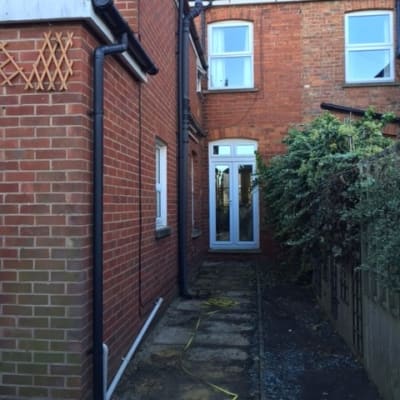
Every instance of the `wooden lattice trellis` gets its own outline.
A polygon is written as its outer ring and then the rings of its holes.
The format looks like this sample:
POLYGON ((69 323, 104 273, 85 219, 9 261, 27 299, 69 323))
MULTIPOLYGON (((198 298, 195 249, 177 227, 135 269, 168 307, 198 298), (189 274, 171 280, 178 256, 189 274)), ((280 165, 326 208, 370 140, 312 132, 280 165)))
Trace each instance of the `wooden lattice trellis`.
POLYGON ((0 64, 0 76, 2 80, 0 84, 3 86, 7 84, 13 86, 12 80, 20 75, 27 83, 27 78, 23 70, 23 68, 19 66, 11 55, 6 48, 8 42, 0 42, 0 52, 3 56, 3 60, 0 64))
POLYGON ((44 91, 59 90, 67 90, 67 79, 72 76, 73 72, 72 67, 74 62, 68 59, 68 51, 72 46, 73 33, 67 33, 65 38, 62 33, 57 33, 53 34, 50 32, 43 35, 45 39, 42 47, 39 52, 39 56, 33 66, 33 69, 29 77, 24 89, 33 88, 44 91))
POLYGON ((67 84, 68 80, 73 74, 73 61, 68 59, 68 52, 73 43, 73 33, 62 34, 49 32, 44 34, 44 41, 30 74, 25 73, 23 68, 16 62, 14 58, 7 49, 8 42, 0 42, 0 85, 6 85, 13 86, 13 80, 19 76, 22 77, 25 83, 25 89, 34 89, 42 91, 62 91, 67 90, 67 84))

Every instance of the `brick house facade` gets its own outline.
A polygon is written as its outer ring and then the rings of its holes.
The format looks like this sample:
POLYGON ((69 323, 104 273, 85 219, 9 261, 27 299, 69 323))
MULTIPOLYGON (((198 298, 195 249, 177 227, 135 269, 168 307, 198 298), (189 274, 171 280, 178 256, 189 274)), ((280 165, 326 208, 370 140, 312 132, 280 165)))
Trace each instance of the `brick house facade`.
MULTIPOLYGON (((30 4, 31 14, 25 17, 21 2, 14 7, 1 4, 3 22, 0 28, 1 54, 1 100, 0 243, 1 307, 0 326, 0 398, 83 399, 92 398, 93 330, 92 270, 93 141, 93 52, 99 46, 114 41, 112 29, 95 14, 91 0, 83 2, 63 2, 65 9, 53 2, 39 1, 30 4), (69 62, 72 75, 56 76, 55 63, 48 65, 48 74, 40 81, 45 62, 51 62, 51 46, 55 46, 54 57, 61 63, 60 47, 64 47, 65 59, 59 70, 64 73, 69 62), (31 75, 40 53, 43 57, 37 65, 38 75, 31 75), (67 51, 67 35, 71 35, 71 44, 67 51), (30 76, 33 88, 26 86, 30 76), (62 77, 66 87, 60 88, 62 77), (56 35, 62 35, 58 45, 56 35)), ((135 1, 115 1, 115 7, 141 40, 141 44, 160 71, 152 77, 140 68, 140 60, 106 56, 104 70, 104 154, 103 319, 104 341, 109 348, 109 378, 113 377, 120 363, 158 298, 163 297, 166 303, 178 294, 177 160, 178 156, 177 67, 176 59, 178 22, 178 7, 173 0, 160 7, 157 1, 135 1), (155 173, 156 141, 166 147, 166 230, 159 235, 156 228, 155 173)), ((189 150, 199 164, 202 159, 202 136, 194 131, 189 150)), ((193 190, 199 194, 200 176, 194 181, 193 190)), ((193 256, 198 257, 201 249, 199 236, 193 256)), ((192 111, 197 120, 201 120, 198 106, 192 111)), ((191 45, 189 55, 195 64, 196 55, 191 45)))
MULTIPOLYGON (((398 115, 400 111, 399 94, 399 61, 393 59, 395 75, 389 82, 345 83, 345 15, 351 12, 382 10, 393 13, 392 35, 396 44, 396 4, 395 0, 293 1, 254 1, 232 0, 230 1, 216 1, 205 13, 206 25, 246 22, 252 24, 253 34, 253 58, 254 84, 246 88, 211 88, 205 85, 205 115, 209 141, 228 139, 245 138, 255 140, 258 144, 258 150, 265 160, 278 153, 285 151, 282 141, 289 127, 301 124, 321 114, 321 103, 331 103, 363 110, 372 105, 377 112, 391 111, 398 115)), ((265 253, 270 248, 269 234, 265 227, 261 226, 261 247, 265 253)), ((388 134, 398 133, 396 127, 388 127, 388 134)), ((349 118, 350 114, 340 114, 341 118, 349 118)), ((210 36, 204 45, 210 46, 210 36)), ((211 64, 208 73, 213 73, 211 64)), ((210 57, 210 49, 206 49, 210 57)))
MULTIPOLYGON (((92 399, 93 215, 93 52, 98 46, 115 41, 112 24, 96 14, 91 1, 64 1, 62 11, 49 0, 35 1, 29 6, 33 11, 24 15, 24 0, 9 2, 1 0, 0 5, 0 108, 0 300, 0 399, 92 399), (52 52, 59 58, 63 49, 65 58, 58 77, 40 75, 52 52), (71 62, 72 75, 66 75, 66 62, 71 62), (36 64, 39 74, 31 75, 36 64), (67 50, 68 34, 72 41, 67 50)), ((179 229, 178 181, 179 153, 178 66, 177 62, 180 1, 116 0, 113 6, 128 24, 135 37, 160 71, 156 75, 147 74, 135 56, 106 56, 104 72, 104 292, 104 340, 110 349, 109 376, 113 375, 158 297, 169 301, 178 294, 180 269, 178 257, 179 229), (163 162, 166 185, 157 187, 156 159, 163 162), (165 211, 158 210, 157 190, 165 199, 165 211), (158 211, 165 221, 157 227, 158 211)), ((393 111, 399 114, 398 61, 393 81, 383 83, 353 84, 345 83, 344 15, 351 11, 374 10, 395 10, 395 0, 365 0, 263 1, 217 0, 195 21, 200 42, 209 54, 207 26, 224 21, 244 21, 252 26, 253 86, 245 88, 209 88, 201 63, 198 44, 192 34, 189 50, 189 75, 190 115, 188 150, 187 221, 184 238, 188 265, 193 271, 207 255, 207 250, 220 239, 209 240, 210 195, 209 142, 237 140, 241 143, 257 143, 257 149, 265 159, 284 151, 282 140, 290 126, 304 122, 319 114, 321 101, 360 108, 372 105, 380 112, 393 111)), ((268 233, 262 225, 260 242, 246 240, 257 245, 256 251, 268 253, 268 233)), ((229 251, 228 247, 212 249, 224 255, 229 251)), ((47 69, 54 74, 54 65, 47 69)))

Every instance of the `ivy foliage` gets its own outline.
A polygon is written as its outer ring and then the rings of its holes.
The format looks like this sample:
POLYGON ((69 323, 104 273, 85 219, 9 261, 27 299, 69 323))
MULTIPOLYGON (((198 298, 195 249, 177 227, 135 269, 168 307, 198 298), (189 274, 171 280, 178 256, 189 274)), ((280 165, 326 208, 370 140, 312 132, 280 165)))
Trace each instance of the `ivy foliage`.
POLYGON ((342 122, 330 113, 325 113, 308 124, 299 128, 291 129, 284 141, 287 147, 286 154, 275 156, 267 166, 258 154, 258 182, 264 200, 266 220, 283 248, 286 260, 295 262, 307 269, 314 265, 326 262, 329 257, 339 265, 349 265, 349 260, 360 262, 361 219, 365 209, 357 208, 361 197, 360 171, 359 164, 361 160, 368 159, 394 143, 382 135, 383 126, 394 117, 390 114, 385 114, 381 120, 374 119, 374 112, 370 109, 361 120, 342 122))
POLYGON ((400 148, 398 144, 379 156, 365 161, 361 164, 360 190, 361 198, 354 211, 354 218, 360 222, 362 229, 362 241, 363 245, 362 268, 373 272, 376 280, 393 290, 400 292, 400 162, 400 148))

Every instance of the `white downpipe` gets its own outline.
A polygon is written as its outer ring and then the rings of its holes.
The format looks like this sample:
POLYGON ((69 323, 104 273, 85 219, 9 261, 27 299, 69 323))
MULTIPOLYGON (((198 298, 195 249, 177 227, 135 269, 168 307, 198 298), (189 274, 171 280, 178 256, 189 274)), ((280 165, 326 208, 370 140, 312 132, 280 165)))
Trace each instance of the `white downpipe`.
POLYGON ((103 384, 103 397, 105 400, 107 391, 108 371, 108 362, 109 350, 108 346, 104 343, 103 344, 103 379, 104 377, 103 384))
MULTIPOLYGON (((127 354, 123 359, 123 361, 119 368, 110 385, 106 393, 105 399, 110 400, 113 393, 116 387, 124 372, 130 361, 141 341, 148 328, 155 316, 161 305, 163 301, 163 298, 159 298, 156 303, 153 309, 145 323, 141 329, 139 333, 127 354)), ((104 378, 107 379, 106 374, 104 374, 104 378)), ((105 382, 105 388, 107 383, 105 382)))

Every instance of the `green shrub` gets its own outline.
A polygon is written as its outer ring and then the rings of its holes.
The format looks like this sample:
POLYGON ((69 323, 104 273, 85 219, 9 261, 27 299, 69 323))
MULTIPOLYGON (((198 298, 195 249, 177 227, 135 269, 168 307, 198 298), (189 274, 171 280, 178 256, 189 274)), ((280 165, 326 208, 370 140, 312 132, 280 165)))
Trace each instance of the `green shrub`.
POLYGON ((304 268, 309 268, 318 263, 327 262, 328 258, 333 258, 338 265, 346 265, 351 260, 360 260, 360 217, 362 210, 355 211, 361 197, 360 172, 359 163, 384 149, 394 143, 389 139, 384 137, 382 133, 383 126, 391 119, 393 115, 386 115, 380 120, 375 120, 373 111, 368 111, 362 119, 355 121, 342 122, 330 113, 326 113, 301 128, 291 129, 284 141, 287 147, 287 153, 274 157, 267 166, 258 154, 258 175, 257 182, 260 186, 264 201, 266 221, 273 231, 276 239, 281 243, 287 260, 297 263, 304 268))

